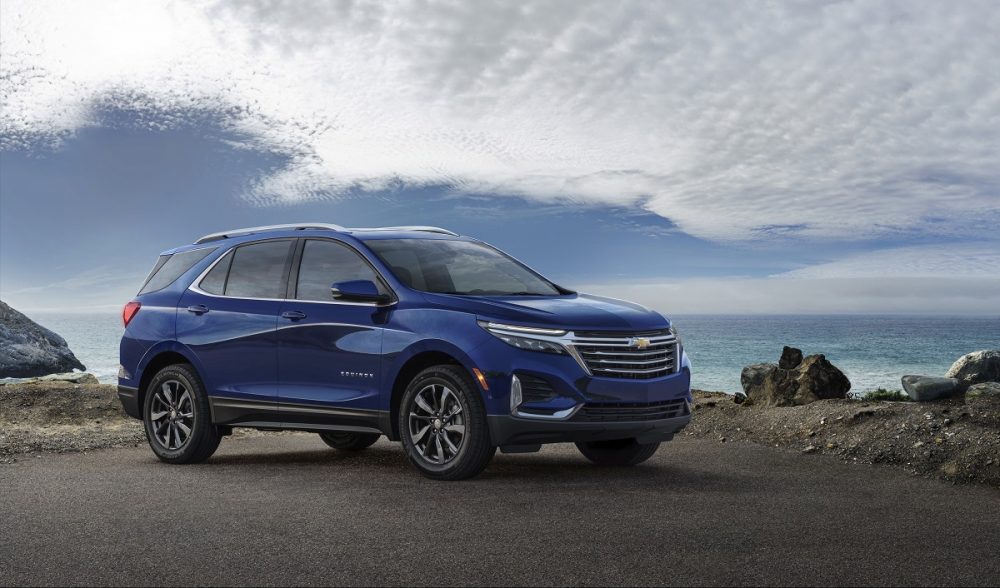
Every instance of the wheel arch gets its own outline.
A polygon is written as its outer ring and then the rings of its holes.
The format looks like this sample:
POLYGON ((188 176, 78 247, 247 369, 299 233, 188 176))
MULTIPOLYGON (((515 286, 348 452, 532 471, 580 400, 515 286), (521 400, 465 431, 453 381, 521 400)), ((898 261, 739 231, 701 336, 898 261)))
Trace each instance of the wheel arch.
POLYGON ((139 372, 140 376, 137 391, 137 404, 141 412, 144 405, 148 385, 158 372, 169 365, 189 364, 200 376, 201 372, 196 361, 184 347, 174 342, 170 342, 150 349, 143 358, 140 364, 139 372))
POLYGON ((422 347, 414 351, 405 359, 393 377, 389 406, 391 440, 400 440, 398 420, 400 405, 407 386, 414 377, 426 368, 436 365, 453 365, 462 368, 468 375, 471 381, 475 383, 472 371, 473 365, 468 357, 458 349, 450 349, 446 346, 422 347))

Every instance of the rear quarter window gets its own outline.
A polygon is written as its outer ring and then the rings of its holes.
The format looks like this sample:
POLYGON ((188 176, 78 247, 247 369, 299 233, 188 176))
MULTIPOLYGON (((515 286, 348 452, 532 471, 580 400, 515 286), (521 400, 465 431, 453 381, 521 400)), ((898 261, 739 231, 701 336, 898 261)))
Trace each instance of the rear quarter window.
POLYGON ((144 294, 162 289, 172 284, 175 280, 217 248, 212 247, 193 250, 166 256, 160 256, 150 275, 138 294, 144 294))
POLYGON ((232 252, 228 252, 212 269, 198 285, 200 289, 211 294, 223 296, 230 265, 233 257, 232 252))

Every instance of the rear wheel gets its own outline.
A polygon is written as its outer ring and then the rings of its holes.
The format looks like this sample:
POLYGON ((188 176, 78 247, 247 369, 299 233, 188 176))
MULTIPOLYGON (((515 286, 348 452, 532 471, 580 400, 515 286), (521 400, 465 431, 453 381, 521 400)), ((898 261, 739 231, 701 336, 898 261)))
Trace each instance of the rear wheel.
POLYGON ((640 444, 634 439, 622 439, 617 440, 576 443, 577 447, 584 456, 597 465, 608 466, 631 466, 644 462, 654 455, 660 444, 659 442, 644 444, 640 444))
POLYGON ((379 439, 380 435, 372 433, 363 433, 332 431, 328 432, 319 433, 320 438, 331 448, 343 451, 361 451, 371 446, 379 439))
POLYGON ((492 459, 496 449, 490 442, 485 409, 480 393, 466 373, 459 366, 441 365, 425 369, 410 382, 401 401, 398 424, 404 448, 410 461, 424 476, 439 480, 458 480, 470 478, 480 473, 492 459))
POLYGON ((154 453, 163 461, 176 464, 196 463, 208 459, 219 446, 221 439, 218 429, 213 425, 206 393, 199 377, 192 367, 186 364, 176 364, 164 368, 155 375, 146 390, 143 411, 143 420, 147 439, 154 453))

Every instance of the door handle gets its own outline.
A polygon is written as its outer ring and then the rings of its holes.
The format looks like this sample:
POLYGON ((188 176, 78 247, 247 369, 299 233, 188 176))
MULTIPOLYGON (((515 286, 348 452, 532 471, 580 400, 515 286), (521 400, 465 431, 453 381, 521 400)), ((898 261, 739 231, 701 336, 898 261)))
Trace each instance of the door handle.
POLYGON ((209 312, 209 308, 204 305, 199 304, 186 307, 188 311, 197 315, 201 315, 209 312))
POLYGON ((281 316, 284 318, 289 319, 294 321, 306 318, 306 314, 300 311, 294 310, 282 312, 281 316))

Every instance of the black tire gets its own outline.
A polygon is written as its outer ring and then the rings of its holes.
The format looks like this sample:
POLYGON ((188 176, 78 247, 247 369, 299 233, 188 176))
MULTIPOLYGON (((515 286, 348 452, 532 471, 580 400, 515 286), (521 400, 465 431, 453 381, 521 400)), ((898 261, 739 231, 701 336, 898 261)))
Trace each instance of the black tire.
POLYGON ((372 445, 380 438, 380 434, 333 431, 319 433, 320 438, 330 447, 337 450, 353 452, 364 450, 372 445))
POLYGON ((410 461, 422 475, 432 479, 450 481, 468 479, 481 473, 495 454, 496 447, 491 444, 484 403, 479 391, 463 368, 451 365, 438 365, 423 370, 409 383, 400 404, 398 419, 399 432, 404 449, 410 461), (417 433, 411 430, 411 421, 418 432, 427 423, 424 435, 415 439, 417 433), (434 418, 434 410, 428 411, 424 408, 443 408, 441 418, 434 418), (436 394, 443 397, 437 405, 428 401, 428 393, 432 398, 436 394), (423 406, 417 401, 420 395, 423 406), (453 412, 457 406, 461 412, 453 412), (445 387, 450 394, 444 394, 445 387), (450 451, 453 446, 458 451, 450 451))
POLYGON ((200 378, 191 365, 185 364, 176 364, 165 367, 154 376, 146 390, 143 409, 143 421, 147 439, 154 453, 162 461, 174 464, 199 463, 209 458, 219 446, 222 437, 212 421, 207 395, 200 378), (169 395, 176 401, 177 409, 172 411, 165 401, 169 395), (170 421, 176 412, 176 420, 164 426, 164 420, 170 421), (189 429, 185 438, 181 439, 184 428, 189 429), (186 391, 188 397, 187 401, 182 400, 186 391), (164 387, 174 393, 167 395, 164 387))
POLYGON ((659 442, 644 444, 638 443, 634 438, 614 440, 576 443, 577 448, 584 456, 597 465, 606 466, 633 466, 641 463, 652 457, 660 446, 659 442))

